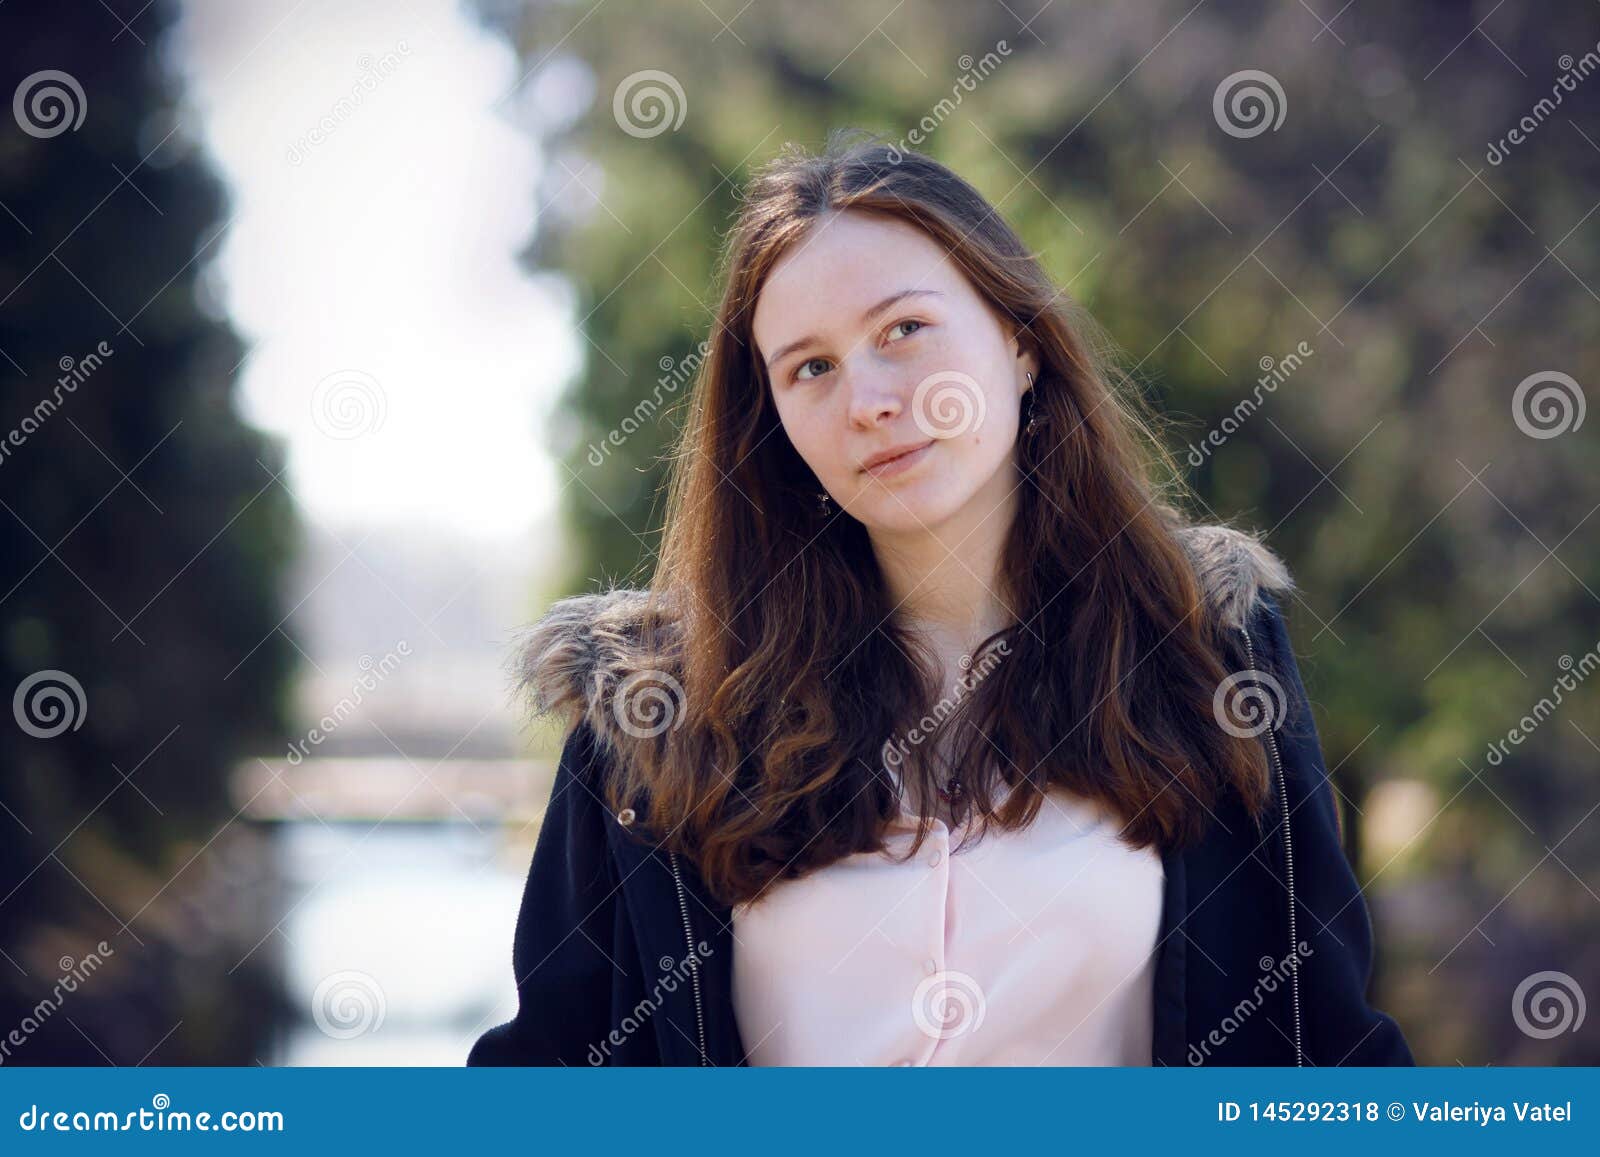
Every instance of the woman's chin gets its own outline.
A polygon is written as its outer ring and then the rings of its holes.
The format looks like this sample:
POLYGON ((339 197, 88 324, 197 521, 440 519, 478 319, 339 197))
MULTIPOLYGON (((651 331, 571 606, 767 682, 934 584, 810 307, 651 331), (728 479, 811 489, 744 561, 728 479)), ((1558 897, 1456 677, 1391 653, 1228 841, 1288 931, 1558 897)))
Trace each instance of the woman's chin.
POLYGON ((851 512, 869 531, 897 535, 915 534, 931 530, 947 519, 958 504, 951 496, 930 488, 907 486, 888 493, 881 491, 864 495, 851 508, 851 512))

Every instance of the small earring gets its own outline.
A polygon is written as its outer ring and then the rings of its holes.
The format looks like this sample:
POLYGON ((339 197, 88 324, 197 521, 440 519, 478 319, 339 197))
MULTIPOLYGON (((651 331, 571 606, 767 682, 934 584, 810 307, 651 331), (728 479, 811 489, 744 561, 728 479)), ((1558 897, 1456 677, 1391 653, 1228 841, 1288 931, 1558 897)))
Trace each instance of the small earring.
POLYGON ((1034 374, 1030 372, 1024 372, 1030 389, 1026 391, 1028 399, 1028 415, 1023 431, 1025 436, 1029 436, 1034 433, 1038 425, 1037 401, 1032 388, 1034 384, 1034 374))
POLYGON ((828 517, 831 513, 831 496, 825 491, 817 491, 818 507, 818 512, 821 517, 828 517))

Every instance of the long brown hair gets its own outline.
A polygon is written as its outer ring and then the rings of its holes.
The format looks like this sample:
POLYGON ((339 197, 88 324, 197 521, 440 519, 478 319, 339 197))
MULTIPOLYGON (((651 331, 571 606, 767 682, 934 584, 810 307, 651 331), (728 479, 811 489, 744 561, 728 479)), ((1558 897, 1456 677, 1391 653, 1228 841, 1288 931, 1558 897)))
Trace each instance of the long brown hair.
POLYGON ((854 852, 885 850, 884 827, 900 805, 884 768, 887 750, 916 798, 929 799, 943 769, 958 766, 979 835, 991 821, 1012 830, 1032 822, 1052 784, 1104 803, 1121 818, 1127 846, 1184 846, 1198 837, 1224 791, 1235 790, 1254 816, 1270 796, 1261 743, 1218 726, 1212 697, 1226 677, 1222 631, 1176 534, 1181 477, 1095 323, 1060 291, 997 211, 960 177, 927 156, 836 133, 820 156, 789 148, 754 175, 723 256, 724 291, 672 464, 662 552, 650 589, 651 661, 672 685, 673 725, 630 750, 609 790, 616 805, 648 797, 637 823, 662 845, 691 857, 712 893, 726 904, 755 898, 772 880, 799 876, 854 852), (1041 428, 1017 444, 1023 483, 1002 556, 999 593, 1017 620, 987 639, 973 660, 984 672, 951 713, 934 706, 941 674, 931 653, 893 612, 863 525, 846 514, 818 512, 819 482, 784 434, 752 333, 752 315, 767 274, 821 215, 844 210, 881 214, 915 225, 939 244, 1040 358, 1034 406, 1041 428), (940 743, 894 743, 936 709, 940 743))

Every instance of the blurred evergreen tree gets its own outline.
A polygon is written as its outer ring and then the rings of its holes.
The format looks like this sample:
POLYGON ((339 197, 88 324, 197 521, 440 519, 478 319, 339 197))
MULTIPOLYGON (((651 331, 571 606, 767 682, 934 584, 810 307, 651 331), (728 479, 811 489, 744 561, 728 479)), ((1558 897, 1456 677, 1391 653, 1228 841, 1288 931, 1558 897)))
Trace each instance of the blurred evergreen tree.
POLYGON ((0 131, 0 438, 9 430, 0 465, 0 652, 8 700, 33 678, 0 734, 0 827, 0 1033, 39 1020, 10 1063, 252 1063, 273 1015, 261 956, 232 971, 260 936, 228 891, 249 876, 225 776, 234 760, 281 737, 293 652, 280 623, 278 582, 294 546, 290 503, 274 480, 283 450, 243 424, 234 406, 234 375, 245 349, 206 305, 203 273, 227 224, 223 193, 180 118, 178 86, 157 55, 172 6, 159 2, 122 34, 108 12, 41 4, 0 6, 0 85, 7 100, 0 131), (102 968, 47 1014, 39 1004, 104 941, 111 951, 102 968))

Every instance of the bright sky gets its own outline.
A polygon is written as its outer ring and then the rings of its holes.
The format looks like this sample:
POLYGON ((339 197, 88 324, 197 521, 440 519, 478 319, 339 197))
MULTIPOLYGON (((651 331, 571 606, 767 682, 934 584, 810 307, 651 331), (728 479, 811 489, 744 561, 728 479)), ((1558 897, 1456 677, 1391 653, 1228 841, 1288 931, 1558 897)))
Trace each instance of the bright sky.
POLYGON ((242 370, 245 417, 290 440, 290 484, 313 517, 344 524, 430 524, 499 538, 521 532, 554 504, 557 468, 544 455, 542 431, 549 405, 581 360, 569 301, 559 280, 532 278, 516 260, 536 221, 537 142, 516 123, 520 70, 510 47, 459 14, 457 0, 342 0, 326 3, 256 0, 249 5, 189 3, 175 46, 208 147, 232 191, 233 219, 214 249, 224 310, 252 349, 242 370))

